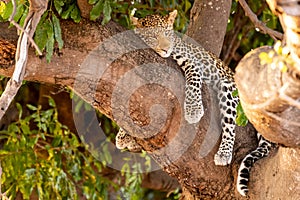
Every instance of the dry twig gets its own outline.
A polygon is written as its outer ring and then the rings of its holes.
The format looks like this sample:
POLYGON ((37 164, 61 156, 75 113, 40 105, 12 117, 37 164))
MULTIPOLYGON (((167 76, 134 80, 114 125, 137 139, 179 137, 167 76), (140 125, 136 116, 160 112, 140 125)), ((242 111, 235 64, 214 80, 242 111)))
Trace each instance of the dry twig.
POLYGON ((239 0, 240 5, 241 5, 245 12, 246 16, 248 16, 252 22, 255 26, 256 27, 262 32, 266 34, 268 34, 275 40, 277 39, 282 40, 283 38, 283 34, 279 32, 269 28, 264 23, 259 20, 258 19, 256 15, 252 12, 251 8, 250 8, 245 0, 239 0))
POLYGON ((22 28, 19 24, 15 22, 13 18, 14 18, 16 11, 16 4, 15 0, 12 0, 13 7, 13 11, 9 19, 9 22, 13 24, 19 31, 25 33, 28 38, 31 43, 36 50, 39 55, 41 56, 42 54, 41 50, 39 48, 35 42, 32 37, 30 37, 27 31, 22 28))
MULTIPOLYGON (((24 77, 28 54, 28 49, 29 45, 28 41, 33 35, 36 29, 36 27, 42 15, 45 11, 47 9, 47 5, 48 1, 46 0, 30 0, 30 5, 29 12, 26 18, 24 23, 25 31, 22 31, 19 37, 16 55, 16 63, 15 70, 12 77, 8 82, 6 87, 0 99, 0 120, 1 120, 18 91, 21 86, 24 77)), ((10 18, 12 19, 16 9, 16 5, 13 0, 14 10, 10 18)))

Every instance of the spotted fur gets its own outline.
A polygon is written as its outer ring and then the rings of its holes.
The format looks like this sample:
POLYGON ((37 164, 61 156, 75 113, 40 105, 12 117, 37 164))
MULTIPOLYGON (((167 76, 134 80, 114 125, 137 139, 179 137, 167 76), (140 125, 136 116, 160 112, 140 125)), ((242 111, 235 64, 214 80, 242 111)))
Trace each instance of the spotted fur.
POLYGON ((233 147, 235 138, 235 129, 236 107, 238 103, 238 97, 233 96, 232 94, 236 89, 233 76, 233 72, 226 66, 217 57, 200 46, 185 42, 173 31, 173 25, 178 11, 175 10, 168 15, 163 17, 156 15, 151 15, 141 19, 130 17, 135 27, 135 33, 149 46, 157 52, 160 56, 165 57, 171 56, 176 61, 183 71, 186 79, 184 108, 185 118, 191 124, 199 122, 204 113, 202 101, 201 87, 204 82, 213 88, 218 93, 219 105, 221 115, 222 139, 219 149, 215 156, 214 160, 216 165, 226 165, 231 163, 233 147))
MULTIPOLYGON (((184 109, 185 119, 191 124, 199 122, 204 114, 204 110, 202 102, 201 86, 204 82, 213 88, 217 93, 221 117, 222 135, 221 143, 217 153, 215 154, 214 161, 216 165, 226 165, 231 163, 234 143, 235 139, 236 114, 236 108, 239 100, 237 96, 233 96, 233 92, 237 89, 233 78, 234 74, 220 59, 200 46, 186 42, 173 32, 173 24, 177 15, 177 11, 175 10, 164 17, 157 15, 151 15, 141 19, 136 18, 132 16, 131 20, 135 28, 135 33, 150 47, 162 57, 167 57, 171 56, 178 64, 184 73, 186 79, 184 109)), ((268 154, 259 154, 255 153, 266 149, 265 146, 270 144, 260 136, 259 146, 256 151, 249 154, 244 160, 239 171, 238 184, 238 190, 242 195, 246 193, 247 189, 247 182, 245 185, 245 180, 248 180, 250 168, 247 162, 252 159, 256 161, 268 154)), ((121 129, 120 134, 127 140, 131 140, 127 146, 138 145, 132 136, 128 134, 121 129)), ((120 137, 117 141, 117 147, 126 147, 120 137)))
POLYGON ((271 143, 266 140, 259 134, 257 134, 258 140, 259 141, 258 146, 256 149, 249 154, 243 159, 238 171, 237 185, 237 189, 240 194, 244 196, 246 196, 248 192, 248 185, 250 174, 250 172, 251 168, 256 161, 262 158, 267 156, 271 147, 271 143))
POLYGON ((120 128, 119 131, 116 136, 116 147, 119 149, 123 149, 127 148, 129 151, 134 152, 138 152, 142 150, 141 146, 137 143, 134 137, 133 137, 124 130, 125 129, 120 128))

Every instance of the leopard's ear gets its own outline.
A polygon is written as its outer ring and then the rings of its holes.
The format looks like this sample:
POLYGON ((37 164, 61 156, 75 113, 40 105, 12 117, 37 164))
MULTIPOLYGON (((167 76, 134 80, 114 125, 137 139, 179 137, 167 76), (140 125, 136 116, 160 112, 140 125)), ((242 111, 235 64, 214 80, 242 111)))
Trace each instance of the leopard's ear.
POLYGON ((133 26, 137 26, 138 24, 138 18, 134 17, 134 15, 137 9, 135 8, 134 7, 130 14, 130 20, 133 26))
POLYGON ((130 20, 132 24, 132 25, 137 26, 138 24, 138 18, 134 17, 135 16, 130 15, 130 20))
POLYGON ((177 10, 173 10, 175 11, 170 12, 168 16, 168 22, 170 25, 174 25, 173 24, 176 18, 177 14, 177 10))

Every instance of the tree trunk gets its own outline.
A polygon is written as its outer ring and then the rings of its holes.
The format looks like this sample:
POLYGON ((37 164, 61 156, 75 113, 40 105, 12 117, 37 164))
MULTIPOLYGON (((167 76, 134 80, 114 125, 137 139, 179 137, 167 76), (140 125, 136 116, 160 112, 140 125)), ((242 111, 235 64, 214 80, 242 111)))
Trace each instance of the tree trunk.
POLYGON ((221 0, 217 1, 205 0, 196 0, 191 11, 190 20, 190 24, 187 33, 187 35, 195 40, 200 44, 207 50, 213 53, 219 57, 221 51, 224 39, 226 33, 226 29, 230 12, 231 6, 231 1, 221 0))

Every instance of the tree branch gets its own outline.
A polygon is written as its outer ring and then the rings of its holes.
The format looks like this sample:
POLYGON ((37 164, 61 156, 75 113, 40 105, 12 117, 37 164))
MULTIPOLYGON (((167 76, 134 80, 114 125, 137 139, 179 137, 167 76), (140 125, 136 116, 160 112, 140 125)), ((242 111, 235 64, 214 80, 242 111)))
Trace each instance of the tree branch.
POLYGON ((258 20, 257 16, 253 13, 251 9, 248 5, 245 0, 239 0, 240 5, 241 5, 244 10, 246 15, 248 16, 255 26, 256 27, 263 33, 265 34, 269 34, 274 40, 282 40, 283 38, 283 34, 279 32, 269 28, 264 23, 259 20, 258 20))
MULTIPOLYGON (((0 99, 0 106, 1 104, 0 113, 0 118, 1 120, 9 106, 11 102, 14 98, 18 91, 21 86, 23 80, 28 54, 28 48, 29 46, 27 40, 32 37, 35 31, 37 24, 39 21, 41 16, 47 8, 47 0, 41 1, 32 0, 30 3, 30 7, 28 16, 26 17, 24 25, 25 29, 20 35, 19 38, 16 55, 16 61, 15 70, 12 77, 8 82, 6 87, 0 99), (28 31, 28 35, 24 33, 28 31), (33 9, 38 8, 39 9, 33 9)), ((14 0, 13 1, 13 12, 10 19, 11 22, 15 14, 16 9, 16 5, 14 0)))
POLYGON ((29 40, 34 47, 40 56, 41 54, 42 56, 42 53, 38 46, 37 45, 34 41, 32 37, 30 36, 29 35, 28 31, 24 30, 19 24, 15 22, 13 18, 14 18, 16 11, 16 4, 15 0, 12 0, 13 7, 13 11, 9 19, 9 22, 13 24, 18 30, 20 30, 21 33, 26 35, 29 40))
POLYGON ((200 44, 207 50, 213 53, 219 57, 221 51, 226 31, 227 24, 231 6, 231 1, 224 1, 196 0, 193 5, 190 16, 190 22, 189 27, 187 31, 187 35, 192 38, 200 44))

